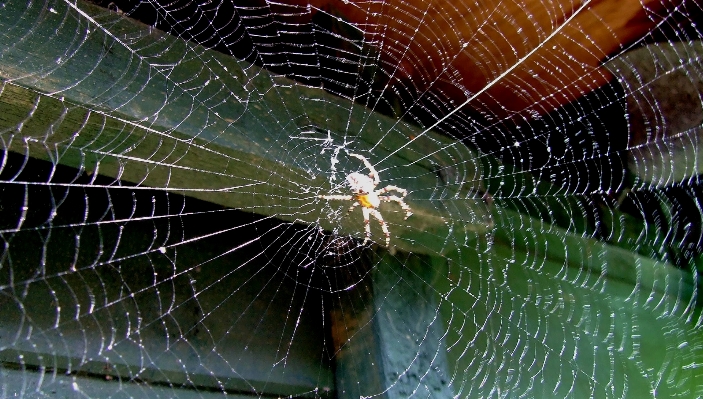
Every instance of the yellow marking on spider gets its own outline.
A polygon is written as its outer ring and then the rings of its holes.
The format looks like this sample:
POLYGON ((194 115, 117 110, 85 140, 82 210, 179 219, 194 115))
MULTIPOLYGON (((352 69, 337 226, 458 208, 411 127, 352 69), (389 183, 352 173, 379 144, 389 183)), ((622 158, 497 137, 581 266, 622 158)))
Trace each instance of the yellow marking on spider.
POLYGON ((351 212, 355 206, 361 206, 364 219, 364 225, 365 238, 363 244, 364 246, 371 238, 371 230, 369 224, 371 215, 378 220, 385 237, 386 247, 390 247, 390 234, 388 226, 378 208, 382 202, 396 202, 405 212, 405 220, 412 215, 412 210, 403 200, 408 193, 406 189, 392 185, 388 185, 380 189, 375 189, 380 183, 378 173, 373 166, 364 156, 357 154, 349 153, 349 156, 356 158, 362 161, 369 171, 367 175, 356 172, 351 173, 345 177, 350 186, 352 193, 351 195, 319 195, 318 198, 333 200, 343 200, 354 201, 348 211, 351 212), (386 195, 391 191, 395 191, 401 195, 386 195))
POLYGON ((366 208, 374 208, 373 204, 370 202, 369 197, 368 195, 358 195, 357 194, 356 199, 360 205, 366 208))

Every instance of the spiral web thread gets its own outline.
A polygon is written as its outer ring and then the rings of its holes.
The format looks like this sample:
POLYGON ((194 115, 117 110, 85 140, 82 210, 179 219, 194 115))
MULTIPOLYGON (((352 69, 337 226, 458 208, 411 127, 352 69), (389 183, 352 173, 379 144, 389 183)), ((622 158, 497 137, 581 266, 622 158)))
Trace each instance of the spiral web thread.
POLYGON ((629 4, 624 11, 609 3, 536 1, 531 3, 303 2, 147 2, 6 2, 0 10, 1 141, 0 186, 0 387, 3 397, 41 397, 63 394, 79 397, 471 397, 698 397, 703 362, 698 270, 703 261, 703 216, 698 143, 703 121, 700 8, 695 2, 629 4), (389 185, 406 190, 409 218, 398 201, 384 199, 369 220, 370 238, 366 243, 365 222, 346 176, 370 173, 377 172, 380 189, 389 185), (637 29, 625 31, 612 16, 639 22, 637 29))

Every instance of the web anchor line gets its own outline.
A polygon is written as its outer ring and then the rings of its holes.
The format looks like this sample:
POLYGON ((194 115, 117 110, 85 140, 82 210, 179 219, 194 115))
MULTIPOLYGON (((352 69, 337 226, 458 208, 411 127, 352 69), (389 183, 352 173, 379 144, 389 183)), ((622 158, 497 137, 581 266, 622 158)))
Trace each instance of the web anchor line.
POLYGON ((419 138, 423 136, 467 105, 496 84, 502 79, 508 75, 554 37, 576 17, 582 11, 590 4, 591 0, 587 0, 574 12, 556 29, 539 44, 510 67, 503 72, 497 77, 473 95, 437 121, 417 135, 409 140, 399 147, 387 155, 381 161, 385 160, 396 153, 405 148, 419 138))

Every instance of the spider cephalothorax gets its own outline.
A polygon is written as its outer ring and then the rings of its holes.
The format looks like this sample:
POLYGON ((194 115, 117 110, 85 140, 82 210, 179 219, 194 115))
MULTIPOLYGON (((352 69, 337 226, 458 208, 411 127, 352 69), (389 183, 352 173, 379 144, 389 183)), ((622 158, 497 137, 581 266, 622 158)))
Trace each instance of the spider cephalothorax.
POLYGON ((349 155, 361 160, 369 170, 368 176, 357 172, 348 174, 346 179, 351 189, 353 195, 322 195, 318 197, 329 200, 349 200, 354 201, 349 209, 350 213, 357 206, 361 206, 364 219, 365 229, 365 236, 364 245, 371 238, 370 221, 370 215, 374 216, 379 222, 382 230, 385 236, 386 246, 390 246, 390 233, 381 213, 377 209, 382 201, 389 202, 397 202, 406 213, 405 219, 412 215, 411 208, 403 201, 407 194, 407 190, 393 185, 389 185, 377 190, 376 188, 380 182, 377 172, 367 159, 363 155, 349 153, 349 155), (385 195, 390 191, 397 191, 401 196, 393 195, 385 195))

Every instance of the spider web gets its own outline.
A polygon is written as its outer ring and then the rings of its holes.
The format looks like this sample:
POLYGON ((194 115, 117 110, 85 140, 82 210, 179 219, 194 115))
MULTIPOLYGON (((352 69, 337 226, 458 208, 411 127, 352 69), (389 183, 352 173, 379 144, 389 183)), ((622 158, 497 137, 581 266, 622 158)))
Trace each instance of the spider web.
POLYGON ((700 8, 695 2, 425 2, 169 2, 157 0, 84 3, 76 1, 12 2, 0 7, 0 137, 3 151, 0 166, 0 387, 3 397, 429 397, 701 397, 702 338, 698 275, 703 259, 703 219, 699 141, 703 119, 700 8), (414 213, 408 218, 396 201, 383 201, 369 222, 370 240, 366 243, 365 222, 346 176, 371 172, 355 154, 363 156, 379 174, 378 189, 391 185, 409 191, 403 201, 414 213), (324 196, 353 196, 345 201, 324 196), (390 232, 387 247, 382 225, 390 232))

